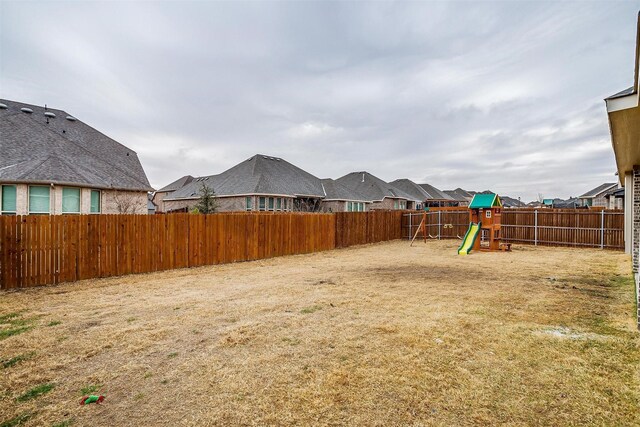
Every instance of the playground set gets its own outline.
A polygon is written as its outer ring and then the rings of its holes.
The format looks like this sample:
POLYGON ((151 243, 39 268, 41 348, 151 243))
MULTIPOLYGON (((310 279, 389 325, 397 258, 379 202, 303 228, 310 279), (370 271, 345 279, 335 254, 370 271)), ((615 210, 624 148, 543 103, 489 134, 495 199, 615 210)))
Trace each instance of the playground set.
MULTIPOLYGON (((511 243, 501 243, 501 218, 503 206, 498 194, 489 193, 487 194, 475 194, 469 206, 470 223, 467 231, 458 250, 458 255, 467 255, 472 251, 511 251, 511 243)), ((412 240, 412 244, 421 230, 426 243, 427 238, 426 225, 426 214, 425 214, 412 240)))

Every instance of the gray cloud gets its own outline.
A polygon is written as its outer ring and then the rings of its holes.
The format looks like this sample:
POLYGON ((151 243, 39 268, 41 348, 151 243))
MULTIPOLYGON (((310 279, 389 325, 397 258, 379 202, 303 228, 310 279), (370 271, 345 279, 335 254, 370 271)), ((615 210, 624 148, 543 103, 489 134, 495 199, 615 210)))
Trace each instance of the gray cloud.
POLYGON ((258 152, 280 156, 321 177, 337 177, 354 170, 368 170, 386 180, 406 177, 445 188, 491 189, 528 200, 543 192, 548 197, 577 195, 602 182, 615 180, 615 169, 603 98, 630 85, 633 73, 636 2, 571 3, 361 2, 85 2, 20 2, 0 1, 0 95, 6 98, 63 108, 138 152, 152 184, 157 188, 185 174, 215 174, 258 152))

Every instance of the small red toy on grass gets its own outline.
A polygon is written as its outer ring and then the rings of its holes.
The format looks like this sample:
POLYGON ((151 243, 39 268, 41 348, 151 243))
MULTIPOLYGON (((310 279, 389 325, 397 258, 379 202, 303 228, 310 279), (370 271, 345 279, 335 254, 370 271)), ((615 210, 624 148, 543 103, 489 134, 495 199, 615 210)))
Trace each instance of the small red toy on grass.
POLYGON ((88 404, 93 403, 99 404, 103 402, 105 398, 106 397, 102 395, 96 396, 98 395, 90 395, 86 396, 83 396, 80 402, 80 405, 84 405, 88 404))

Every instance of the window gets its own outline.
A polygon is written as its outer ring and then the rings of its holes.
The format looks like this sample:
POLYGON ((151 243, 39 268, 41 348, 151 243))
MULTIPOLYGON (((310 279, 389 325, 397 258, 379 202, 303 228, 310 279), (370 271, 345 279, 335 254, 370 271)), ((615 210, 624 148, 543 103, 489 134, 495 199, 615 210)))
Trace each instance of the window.
POLYGON ((62 190, 62 213, 80 213, 80 188, 68 188, 64 187, 62 190))
POLYGON ((269 197, 269 210, 272 211, 274 210, 274 199, 273 197, 269 197))
POLYGON ((396 209, 397 211, 398 207, 398 201, 396 201, 398 200, 394 201, 394 209, 396 209))
POLYGON ((276 202, 276 209, 278 210, 282 210, 282 198, 278 198, 276 202))
POLYGON ((364 204, 363 202, 359 202, 358 205, 358 210, 359 212, 363 212, 364 210, 364 204))
POLYGON ((264 211, 265 209, 265 197, 259 197, 259 209, 260 211, 264 211))
POLYGON ((101 211, 101 192, 98 190, 91 190, 90 211, 90 213, 100 213, 101 211))
POLYGON ((246 204, 246 208, 245 206, 246 211, 251 211, 252 209, 252 199, 251 197, 247 197, 245 198, 246 204))
POLYGON ((5 215, 16 214, 16 185, 2 185, 2 194, 1 196, 2 200, 1 213, 5 215))
POLYGON ((353 210, 353 203, 351 202, 347 202, 347 210, 348 212, 352 212, 353 210))
POLYGON ((29 186, 29 214, 48 214, 50 210, 50 188, 47 186, 29 186))

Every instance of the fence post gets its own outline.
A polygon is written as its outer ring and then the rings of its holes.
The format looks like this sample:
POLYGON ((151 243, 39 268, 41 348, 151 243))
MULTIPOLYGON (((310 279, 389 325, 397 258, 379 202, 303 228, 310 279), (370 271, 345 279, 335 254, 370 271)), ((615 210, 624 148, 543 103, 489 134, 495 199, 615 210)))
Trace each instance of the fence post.
POLYGON ((441 211, 438 211, 438 240, 442 239, 441 238, 441 211))
POLYGON ((538 225, 538 209, 534 210, 534 245, 538 246, 537 245, 538 225))
POLYGON ((409 213, 409 227, 408 238, 411 239, 412 237, 412 213, 409 213))
POLYGON ((603 249, 604 247, 604 219, 605 211, 603 208, 601 211, 601 241, 600 248, 603 249))

